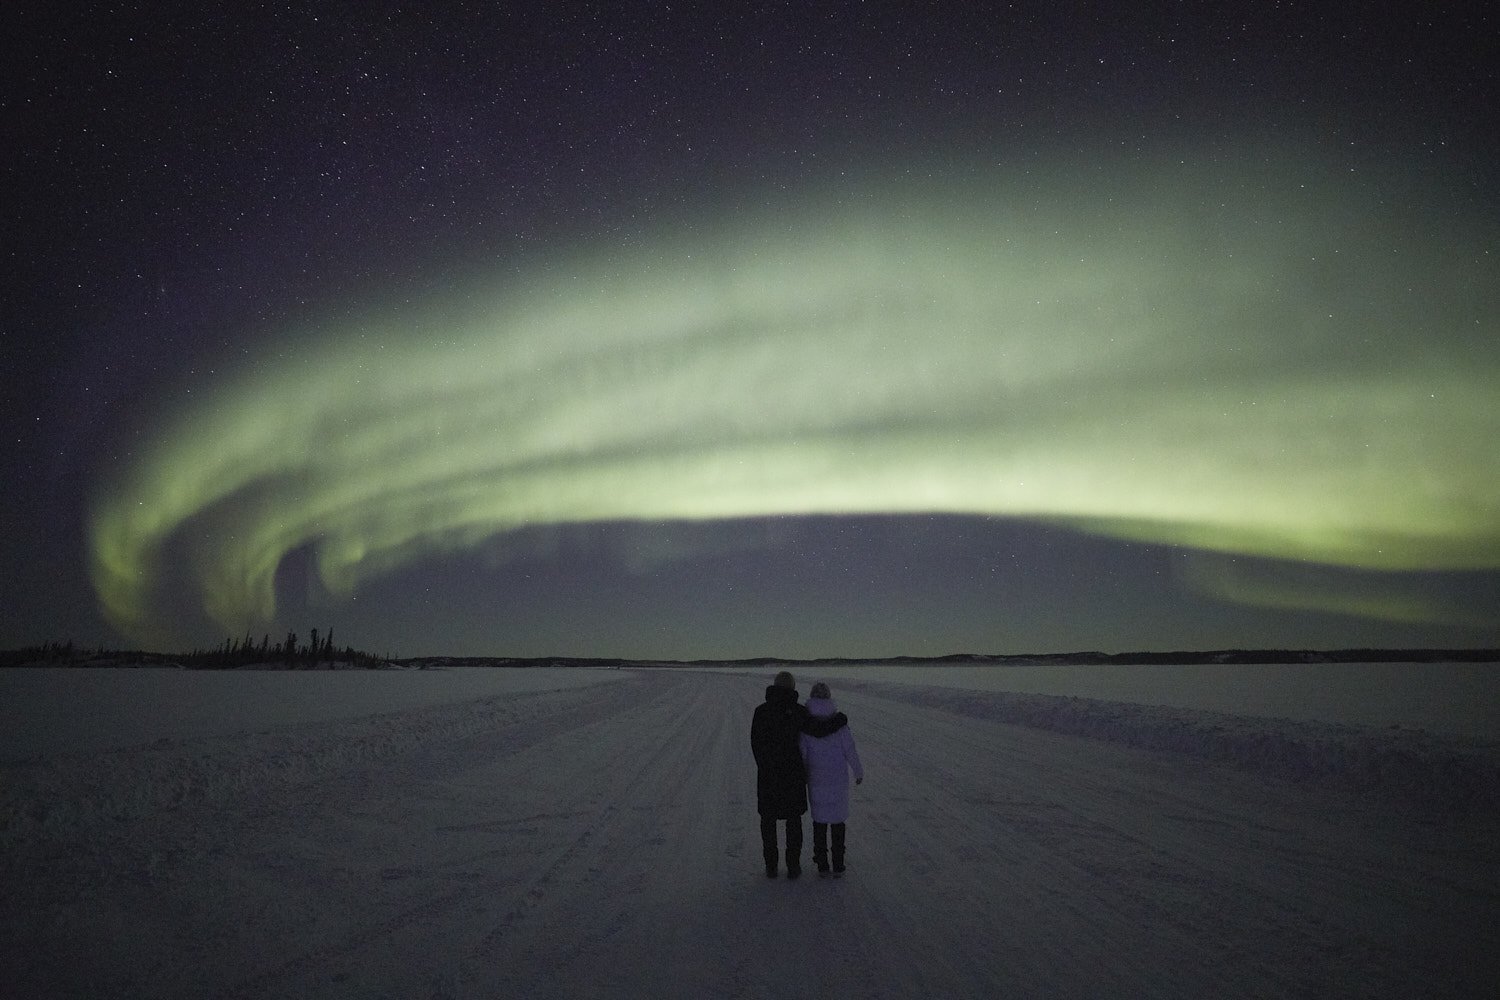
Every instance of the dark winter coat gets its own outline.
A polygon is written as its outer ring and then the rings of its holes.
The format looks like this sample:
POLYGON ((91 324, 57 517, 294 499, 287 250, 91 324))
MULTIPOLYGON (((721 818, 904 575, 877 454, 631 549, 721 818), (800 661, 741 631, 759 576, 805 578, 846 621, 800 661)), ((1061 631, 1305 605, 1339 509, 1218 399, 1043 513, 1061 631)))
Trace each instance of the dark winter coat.
POLYGON ((835 732, 847 722, 842 712, 828 719, 814 719, 799 702, 796 690, 772 685, 766 688, 766 701, 756 708, 751 726, 751 746, 757 765, 757 804, 760 815, 767 818, 788 819, 801 817, 808 809, 806 774, 799 742, 801 733, 823 736, 835 732))

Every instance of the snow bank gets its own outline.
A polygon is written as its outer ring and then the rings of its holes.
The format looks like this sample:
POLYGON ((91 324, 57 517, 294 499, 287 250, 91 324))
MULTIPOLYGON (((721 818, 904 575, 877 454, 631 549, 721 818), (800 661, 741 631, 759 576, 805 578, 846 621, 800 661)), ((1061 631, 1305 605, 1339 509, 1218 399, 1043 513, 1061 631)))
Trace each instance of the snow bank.
MULTIPOLYGON (((431 743, 449 742, 609 700, 607 686, 590 685, 543 692, 519 693, 393 712, 200 738, 159 738, 153 743, 98 752, 58 754, 0 763, 0 846, 40 835, 63 837, 81 834, 101 822, 136 819, 179 806, 268 794, 361 764, 390 758, 431 743)), ((355 674, 332 675, 357 685, 355 674)), ((612 677, 632 676, 611 670, 612 677)))
POLYGON ((306 671, 272 670, 193 671, 168 668, 26 668, 0 671, 0 761, 17 761, 36 756, 121 749, 160 740, 219 736, 289 725, 332 721, 509 694, 554 690, 620 679, 619 671, 583 668, 459 668, 434 670, 306 671))
POLYGON ((1277 719, 1077 697, 977 691, 874 681, 842 681, 844 688, 964 715, 1204 759, 1277 778, 1328 785, 1368 795, 1378 795, 1420 807, 1476 813, 1500 809, 1500 743, 1435 734, 1419 729, 1373 727, 1277 719))

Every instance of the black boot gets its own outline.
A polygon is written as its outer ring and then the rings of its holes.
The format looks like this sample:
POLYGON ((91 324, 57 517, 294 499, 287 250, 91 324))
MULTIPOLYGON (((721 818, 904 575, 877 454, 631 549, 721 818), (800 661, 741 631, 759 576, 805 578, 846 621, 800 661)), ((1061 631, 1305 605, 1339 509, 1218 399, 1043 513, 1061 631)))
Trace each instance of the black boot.
POLYGON ((800 849, 795 852, 789 848, 786 852, 785 856, 788 879, 795 879, 799 877, 801 873, 800 862, 800 849))
POLYGON ((845 867, 846 824, 842 823, 832 824, 832 844, 833 874, 838 875, 843 875, 845 867))
POLYGON ((827 832, 828 824, 813 822, 813 861, 820 876, 825 876, 829 874, 829 868, 827 838, 827 832))

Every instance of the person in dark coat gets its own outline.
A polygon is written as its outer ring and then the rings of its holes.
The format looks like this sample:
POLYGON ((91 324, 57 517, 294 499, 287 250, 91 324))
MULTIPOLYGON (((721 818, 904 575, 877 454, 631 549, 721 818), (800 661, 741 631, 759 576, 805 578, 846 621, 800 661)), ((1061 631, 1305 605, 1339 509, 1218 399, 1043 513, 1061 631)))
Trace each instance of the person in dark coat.
POLYGON ((785 857, 788 878, 800 877, 800 857, 803 838, 802 819, 808 808, 806 773, 800 747, 800 735, 805 732, 815 736, 827 736, 847 723, 841 712, 830 718, 814 719, 799 702, 793 675, 783 670, 766 690, 765 702, 756 708, 751 726, 751 745, 757 768, 757 805, 761 820, 761 835, 767 877, 778 876, 777 823, 784 820, 786 826, 785 857))

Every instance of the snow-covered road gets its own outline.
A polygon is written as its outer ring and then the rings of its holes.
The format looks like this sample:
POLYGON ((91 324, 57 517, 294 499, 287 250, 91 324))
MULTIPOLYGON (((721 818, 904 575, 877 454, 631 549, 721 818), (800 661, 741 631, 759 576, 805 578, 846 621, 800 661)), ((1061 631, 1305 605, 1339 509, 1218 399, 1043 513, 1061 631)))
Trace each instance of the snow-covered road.
MULTIPOLYGON (((1494 817, 1431 815, 1177 755, 1023 727, 918 703, 885 686, 833 692, 849 715, 869 776, 854 792, 846 879, 767 880, 761 870, 748 725, 767 678, 660 671, 615 683, 509 698, 481 709, 445 706, 379 725, 421 735, 276 781, 276 753, 256 750, 258 780, 244 780, 169 809, 114 807, 123 816, 28 828, 5 846, 0 924, 10 996, 194 997, 1490 997, 1500 974, 1500 859, 1494 817)), ((178 757, 233 753, 241 736, 172 747, 178 757)), ((117 767, 147 749, 99 756, 96 767, 117 767)), ((342 738, 351 723, 328 724, 320 736, 342 738)))

